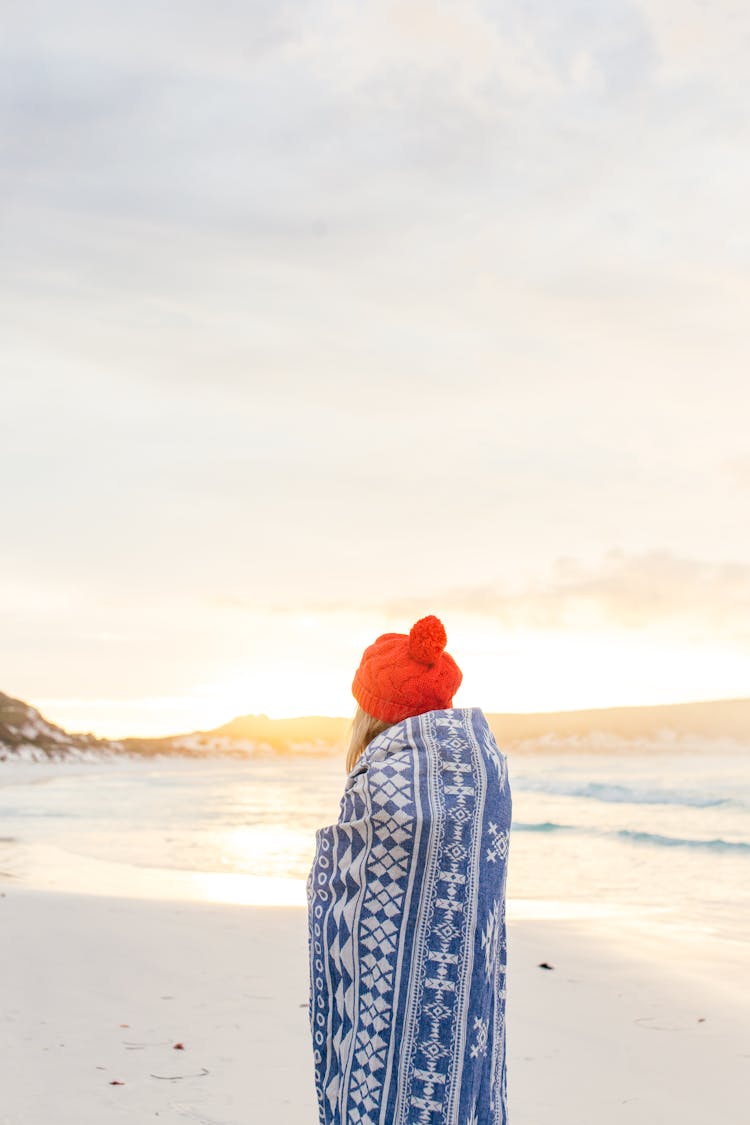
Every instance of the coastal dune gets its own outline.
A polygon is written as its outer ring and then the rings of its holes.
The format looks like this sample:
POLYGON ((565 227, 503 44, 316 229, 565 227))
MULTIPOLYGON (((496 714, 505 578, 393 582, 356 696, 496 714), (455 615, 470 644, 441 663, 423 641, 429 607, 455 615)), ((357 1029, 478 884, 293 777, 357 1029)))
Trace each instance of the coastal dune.
MULTIPOLYGON (((4 969, 0 1019, 0 1125, 92 1125, 196 1122, 213 1125, 317 1125, 307 1015, 306 917, 304 908, 150 901, 39 890, 5 881, 0 899, 0 956, 4 969)), ((509 901, 507 1030, 510 1125, 705 1125, 706 1120, 738 1125, 744 1120, 750 1042, 737 979, 721 989, 688 958, 673 957, 668 937, 657 951, 638 944, 636 935, 575 919, 533 918, 509 901)))

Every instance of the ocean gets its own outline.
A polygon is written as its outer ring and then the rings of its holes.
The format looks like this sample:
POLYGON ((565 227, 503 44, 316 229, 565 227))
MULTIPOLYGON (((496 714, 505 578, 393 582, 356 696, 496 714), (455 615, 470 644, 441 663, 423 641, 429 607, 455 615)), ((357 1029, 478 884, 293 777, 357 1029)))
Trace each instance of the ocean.
MULTIPOLYGON (((318 826, 337 820, 345 775, 340 755, 247 759, 164 759, 53 763, 0 763, 0 890, 18 884, 90 893, 268 904, 302 904, 318 826)), ((750 942, 750 751, 711 750, 710 744, 696 752, 617 752, 570 754, 560 752, 508 753, 513 812, 507 888, 509 914, 573 917, 590 914, 636 917, 659 933, 684 931, 735 944, 750 942)))

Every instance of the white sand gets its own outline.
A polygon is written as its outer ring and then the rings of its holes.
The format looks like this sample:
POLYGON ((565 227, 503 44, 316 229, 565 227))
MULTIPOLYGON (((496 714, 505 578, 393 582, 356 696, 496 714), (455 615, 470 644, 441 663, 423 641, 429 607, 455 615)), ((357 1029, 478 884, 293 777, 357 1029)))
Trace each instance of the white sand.
MULTIPOLYGON (((117 899, 35 890, 5 881, 0 887, 0 1125, 91 1125, 199 1122, 208 1125, 316 1125, 307 1021, 306 919, 304 909, 117 899)), ((509 909, 508 1021, 510 1125, 699 1125, 745 1123, 750 1059, 745 979, 731 981, 724 991, 710 983, 719 965, 698 976, 689 956, 675 960, 669 939, 659 950, 638 945, 633 935, 621 935, 622 950, 610 944, 602 927, 585 920, 513 920, 509 909), (541 960, 554 964, 553 972, 537 968, 541 960)))

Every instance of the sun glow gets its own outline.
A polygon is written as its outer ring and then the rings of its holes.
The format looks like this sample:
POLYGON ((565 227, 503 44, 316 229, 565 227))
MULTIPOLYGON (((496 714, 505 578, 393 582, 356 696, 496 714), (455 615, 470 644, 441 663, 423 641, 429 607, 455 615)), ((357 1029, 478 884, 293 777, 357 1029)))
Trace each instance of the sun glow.
MULTIPOLYGON (((750 677, 750 653, 729 645, 682 638, 652 629, 559 628, 555 630, 504 628, 487 616, 442 614, 448 634, 448 649, 462 668, 464 679, 454 699, 455 706, 480 706, 487 712, 533 712, 674 703, 744 696, 750 677)), ((89 730, 103 737, 154 737, 213 729, 242 715, 261 714, 280 719, 307 715, 352 716, 356 705, 351 693, 351 680, 364 648, 383 632, 407 630, 403 619, 347 614, 269 614, 258 615, 249 627, 246 613, 239 615, 229 661, 207 663, 208 677, 169 695, 111 699, 33 700, 50 719, 71 730, 89 730)), ((180 667, 171 666, 172 684, 180 667)), ((194 668, 194 652, 184 657, 194 668)))

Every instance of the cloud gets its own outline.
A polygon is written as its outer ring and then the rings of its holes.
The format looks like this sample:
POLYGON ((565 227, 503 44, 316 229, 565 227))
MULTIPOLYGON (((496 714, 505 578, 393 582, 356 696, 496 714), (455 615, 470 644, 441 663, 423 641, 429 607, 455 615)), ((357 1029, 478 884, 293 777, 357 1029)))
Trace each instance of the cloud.
POLYGON ((413 0, 407 3, 384 3, 379 0, 368 0, 355 6, 339 2, 321 6, 293 53, 309 64, 326 84, 330 82, 363 96, 394 104, 397 97, 406 95, 416 106, 427 90, 438 93, 438 82, 471 113, 493 113, 492 93, 521 95, 559 92, 560 83, 553 66, 540 50, 536 40, 515 19, 499 20, 496 11, 481 3, 456 3, 449 0, 413 0))
MULTIPOLYGON (((634 630, 674 630, 695 641, 724 640, 750 644, 750 564, 742 562, 715 562, 683 557, 665 548, 632 554, 619 548, 611 548, 593 565, 573 556, 558 556, 547 575, 514 587, 502 582, 468 587, 452 586, 426 594, 387 599, 369 606, 371 612, 402 621, 430 612, 480 617, 503 628, 515 630, 615 629, 634 630)), ((367 608, 343 601, 329 601, 304 607, 312 613, 367 612, 367 608)), ((290 605, 277 604, 277 612, 300 612, 290 605)))
POLYGON ((609 0, 601 17, 590 10, 570 18, 549 5, 486 4, 424 1, 412 3, 242 5, 226 3, 216 12, 198 4, 133 3, 114 16, 107 6, 79 2, 66 8, 64 24, 53 6, 40 4, 13 13, 2 53, 5 90, 5 190, 16 203, 53 205, 58 212, 154 220, 162 224, 235 231, 245 237, 281 230, 296 238, 323 222, 327 230, 347 232, 355 219, 376 226, 422 227, 435 215, 454 215, 457 192, 498 200, 518 191, 519 176, 527 180, 530 160, 545 155, 561 173, 597 121, 582 118, 576 131, 560 137, 561 117, 578 108, 593 74, 598 98, 608 105, 613 91, 637 88, 648 79, 650 47, 641 18, 625 0, 609 0))
MULTIPOLYGON (((3 97, 5 242, 0 294, 7 322, 0 362, 8 374, 0 429, 0 475, 10 482, 4 566, 41 583, 49 571, 122 594, 222 589, 287 603, 367 592, 382 603, 428 569, 458 604, 494 605, 502 620, 549 621, 610 615, 638 621, 637 555, 592 568, 551 562, 548 583, 492 586, 498 557, 512 573, 618 542, 673 545, 678 558, 700 556, 705 544, 731 543, 735 557, 749 557, 750 533, 722 463, 740 464, 746 445, 748 252, 742 240, 748 187, 746 116, 727 112, 721 52, 736 53, 719 26, 727 9, 705 7, 696 19, 714 25, 711 60, 685 55, 683 77, 661 67, 676 6, 631 3, 474 2, 201 4, 137 0, 122 6, 74 0, 64 8, 41 1, 12 7, 0 51, 3 97), (457 520, 439 554, 418 538, 417 527, 436 527, 447 512, 457 520), (398 547, 362 556, 379 535, 398 547), (468 566, 454 528, 475 545, 468 566)), ((667 620, 674 592, 650 559, 656 589, 647 611, 667 620)))
POLYGON ((747 43, 750 32, 750 12, 744 0, 713 0, 710 4, 700 0, 635 0, 635 7, 641 11, 660 56, 659 74, 664 80, 679 82, 707 81, 714 88, 746 83, 747 67, 747 43))

